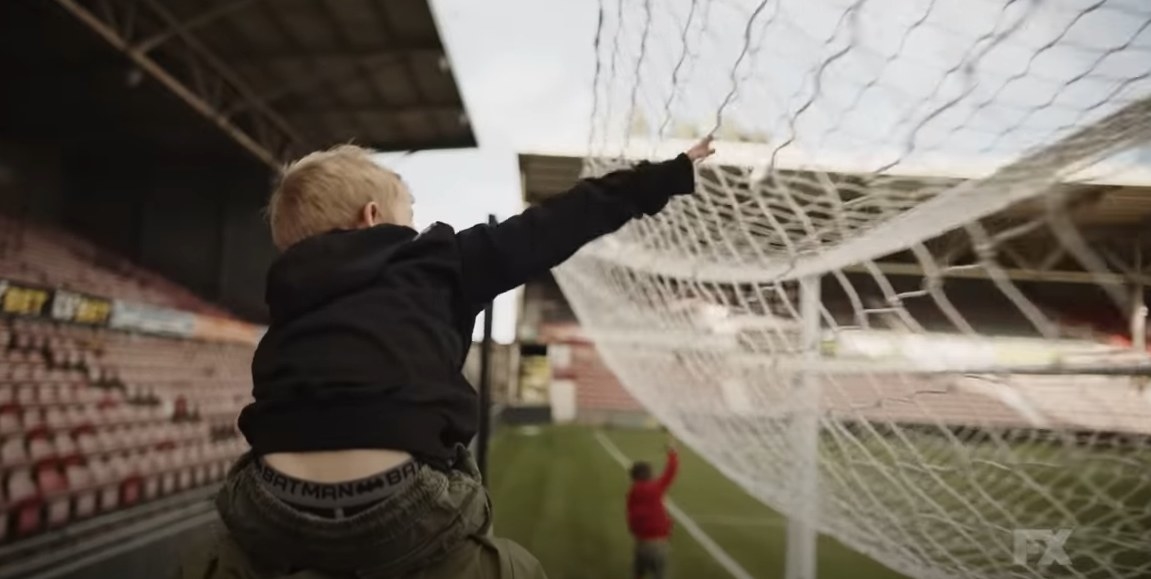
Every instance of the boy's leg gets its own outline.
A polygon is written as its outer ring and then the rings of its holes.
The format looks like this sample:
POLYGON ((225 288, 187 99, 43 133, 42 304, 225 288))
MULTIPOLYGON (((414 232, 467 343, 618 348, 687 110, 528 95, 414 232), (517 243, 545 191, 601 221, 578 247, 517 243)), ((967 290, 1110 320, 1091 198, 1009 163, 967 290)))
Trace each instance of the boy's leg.
POLYGON ((642 541, 637 540, 633 550, 633 566, 632 577, 635 579, 643 579, 647 574, 647 568, 645 555, 642 541))
POLYGON ((652 579, 666 579, 668 574, 669 554, 669 542, 665 539, 657 542, 656 543, 653 555, 653 562, 652 579))
POLYGON ((633 576, 637 579, 641 579, 649 576, 653 579, 665 579, 667 566, 668 552, 668 542, 664 540, 637 541, 633 566, 633 576))

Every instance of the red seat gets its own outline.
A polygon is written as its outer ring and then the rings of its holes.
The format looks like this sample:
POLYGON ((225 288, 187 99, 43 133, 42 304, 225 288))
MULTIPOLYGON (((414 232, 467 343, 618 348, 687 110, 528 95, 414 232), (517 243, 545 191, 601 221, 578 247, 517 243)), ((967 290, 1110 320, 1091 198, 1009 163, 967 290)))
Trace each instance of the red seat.
POLYGON ((7 493, 9 500, 9 510, 14 537, 22 537, 34 534, 42 529, 42 523, 41 516, 43 505, 28 469, 20 469, 11 473, 7 482, 7 493))
POLYGON ((0 407, 0 436, 10 435, 18 432, 22 430, 20 422, 20 417, 21 413, 18 406, 12 405, 4 407, 0 407))
POLYGON ((36 481, 41 496, 47 507, 47 526, 56 527, 66 524, 70 517, 70 498, 66 493, 68 489, 68 482, 61 473, 58 465, 54 463, 39 466, 36 471, 36 481))
POLYGON ((143 478, 138 471, 136 462, 124 456, 117 456, 110 460, 110 467, 116 479, 120 480, 120 504, 126 506, 134 505, 141 500, 143 495, 143 478))

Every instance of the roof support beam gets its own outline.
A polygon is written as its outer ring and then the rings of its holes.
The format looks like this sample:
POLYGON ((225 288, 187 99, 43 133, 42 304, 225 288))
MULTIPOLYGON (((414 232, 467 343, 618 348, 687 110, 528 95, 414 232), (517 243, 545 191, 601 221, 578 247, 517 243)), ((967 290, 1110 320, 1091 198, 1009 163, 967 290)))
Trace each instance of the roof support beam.
MULTIPOLYGON (((315 74, 296 78, 274 89, 261 94, 257 94, 253 99, 239 102, 230 107, 224 109, 225 116, 231 117, 248 111, 257 106, 266 106, 281 99, 310 90, 315 87, 327 84, 337 83, 344 79, 356 79, 362 74, 359 70, 328 69, 319 71, 315 74)), ((369 69, 375 68, 373 64, 369 69)))
POLYGON ((124 4, 113 0, 102 0, 91 10, 76 0, 56 0, 60 6, 126 56, 138 67, 227 134, 241 146, 269 166, 277 167, 296 150, 307 147, 305 139, 277 113, 258 103, 253 103, 244 118, 231 117, 222 113, 229 101, 250 102, 255 100, 255 93, 225 65, 188 33, 177 26, 177 21, 164 7, 153 0, 144 0, 140 3, 128 3, 132 11, 149 7, 157 19, 168 23, 183 42, 171 46, 171 55, 180 66, 168 69, 131 42, 132 32, 128 27, 138 20, 133 11, 130 18, 119 18, 116 11, 124 4))
POLYGON ((233 1, 216 6, 182 22, 176 23, 164 31, 154 35, 137 44, 136 48, 143 53, 147 53, 175 36, 189 32, 195 29, 213 22, 222 17, 227 16, 251 4, 257 0, 231 0, 233 1))

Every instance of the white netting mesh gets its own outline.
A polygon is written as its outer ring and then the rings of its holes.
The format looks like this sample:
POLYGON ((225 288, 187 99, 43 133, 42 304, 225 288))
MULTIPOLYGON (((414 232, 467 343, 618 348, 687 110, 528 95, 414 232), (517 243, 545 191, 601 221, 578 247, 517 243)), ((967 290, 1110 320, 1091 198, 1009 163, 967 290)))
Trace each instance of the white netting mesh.
POLYGON ((1151 4, 1145 1, 875 0, 602 0, 589 174, 683 149, 692 137, 715 129, 721 141, 716 162, 701 168, 698 194, 585 249, 556 273, 564 292, 608 363, 637 398, 725 473, 770 505, 792 516, 816 512, 818 529, 913 577, 981 578, 1070 576, 1131 578, 1151 577, 1151 390, 1143 387, 1147 359, 1142 337, 1119 338, 1144 335, 1142 230, 1151 220, 1151 119, 1151 4), (1071 530, 1065 544, 1070 566, 1027 550, 1027 530, 1071 530), (818 331, 804 330, 799 286, 818 277, 818 331), (817 456, 818 486, 798 482, 808 456, 817 456), (820 434, 804 438, 814 415, 820 434))

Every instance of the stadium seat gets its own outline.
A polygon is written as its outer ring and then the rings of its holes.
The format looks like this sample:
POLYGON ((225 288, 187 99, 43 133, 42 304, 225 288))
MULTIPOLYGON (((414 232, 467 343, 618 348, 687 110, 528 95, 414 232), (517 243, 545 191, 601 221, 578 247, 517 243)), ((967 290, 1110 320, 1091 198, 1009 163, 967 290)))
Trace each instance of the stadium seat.
POLYGON ((30 472, 26 469, 19 469, 10 473, 6 486, 9 503, 9 514, 14 537, 21 537, 34 534, 42 529, 41 511, 43 506, 30 472))
POLYGON ((119 485, 112 467, 106 459, 96 457, 89 460, 89 467, 91 471, 94 485, 97 489, 99 500, 98 509, 102 512, 113 510, 119 507, 120 492, 119 485))
POLYGON ((46 383, 38 386, 38 399, 40 404, 47 405, 57 404, 60 400, 59 386, 51 383, 46 383))
POLYGON ((14 436, 4 442, 0 447, 0 463, 6 466, 22 465, 28 463, 28 452, 22 436, 14 436))
POLYGON ((89 428, 77 430, 76 440, 78 451, 84 455, 91 455, 101 451, 101 446, 100 441, 94 430, 89 428))
POLYGON ((118 447, 118 441, 113 427, 106 427, 98 428, 95 435, 97 444, 97 449, 100 451, 110 451, 118 447))
POLYGON ((69 420, 64 408, 57 406, 47 408, 44 412, 44 421, 47 428, 51 430, 60 430, 69 427, 69 420))
POLYGON ((191 461, 188 450, 186 446, 178 446, 172 453, 173 466, 177 469, 177 477, 176 486, 178 490, 185 490, 192 488, 194 480, 194 473, 191 467, 191 461))
POLYGON ((171 449, 162 449, 157 451, 154 457, 157 471, 161 473, 159 478, 160 484, 160 494, 167 495, 177 491, 178 475, 176 471, 176 464, 171 449))
POLYGON ((235 440, 212 442, 222 434, 234 434, 236 414, 250 398, 250 347, 182 341, 22 319, 0 321, 0 335, 6 344, 19 342, 21 348, 0 347, 0 467, 6 523, 0 526, 0 540, 18 538, 165 495, 219 481, 244 446, 235 440))
POLYGON ((135 469, 139 474, 142 480, 143 500, 150 500, 156 498, 160 492, 160 480, 159 469, 160 467, 155 450, 150 449, 134 455, 135 469))
POLYGON ((66 431, 57 431, 54 437, 53 443, 59 460, 65 461, 77 456, 77 447, 71 435, 66 431))
POLYGON ((67 493, 68 489, 67 479, 61 474, 57 464, 49 464, 38 467, 36 471, 36 480, 39 491, 47 507, 47 526, 52 527, 62 526, 69 521, 71 507, 70 498, 67 493))
POLYGON ((118 455, 109 460, 109 467, 112 471, 114 478, 119 481, 120 489, 120 506, 130 506, 140 501, 143 495, 143 480, 137 468, 137 462, 126 456, 118 455))
POLYGON ((0 407, 0 436, 5 436, 16 433, 22 430, 20 419, 20 411, 19 406, 13 405, 0 407))
POLYGON ((86 465, 79 463, 67 464, 65 471, 68 486, 75 491, 79 491, 75 498, 75 518, 82 518, 90 516, 96 512, 97 494, 93 486, 95 482, 90 470, 86 465))
POLYGON ((27 406, 35 404, 37 402, 36 389, 32 384, 23 384, 18 387, 16 395, 16 402, 23 406, 27 406))
POLYGON ((31 432, 45 427, 43 413, 40 407, 33 407, 24 409, 22 420, 22 427, 25 432, 31 432))
POLYGON ((28 458, 32 461, 38 463, 56 457, 56 450, 49 436, 46 432, 41 432, 28 437, 28 458))

